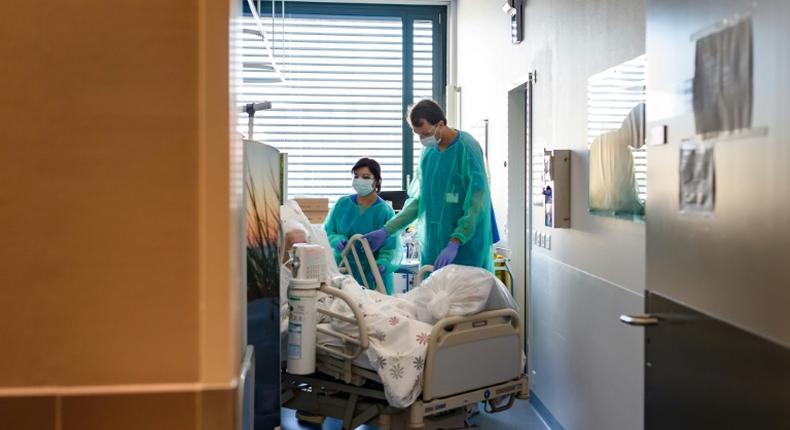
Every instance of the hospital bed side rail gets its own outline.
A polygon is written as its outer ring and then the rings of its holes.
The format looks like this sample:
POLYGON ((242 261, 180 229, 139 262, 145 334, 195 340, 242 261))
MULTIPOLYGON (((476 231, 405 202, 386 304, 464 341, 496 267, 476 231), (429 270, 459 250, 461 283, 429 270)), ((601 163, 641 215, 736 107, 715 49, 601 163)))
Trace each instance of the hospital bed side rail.
POLYGON ((523 348, 523 335, 518 314, 513 309, 499 309, 501 310, 486 311, 470 316, 458 316, 444 318, 435 324, 430 335, 426 357, 424 373, 423 400, 428 401, 435 398, 518 379, 524 374, 521 363, 523 348), (450 368, 462 368, 469 377, 473 371, 478 378, 458 378, 450 374, 450 368), (466 350, 463 361, 456 356, 455 351, 466 350))
POLYGON ((421 266, 416 276, 415 283, 415 287, 420 286, 425 278, 426 274, 434 271, 434 269, 433 265, 424 265, 426 266, 421 266))
POLYGON ((356 359, 369 346, 368 327, 361 310, 351 297, 341 290, 327 285, 322 285, 319 289, 319 291, 343 301, 353 313, 353 318, 332 311, 324 308, 318 308, 318 312, 332 318, 357 326, 358 330, 357 336, 350 336, 333 330, 329 330, 322 327, 316 328, 320 333, 340 339, 346 345, 354 345, 354 347, 347 347, 342 350, 326 345, 317 344, 316 347, 325 352, 343 359, 352 360, 356 359))
POLYGON ((339 339, 342 346, 327 344, 316 342, 316 348, 324 353, 316 358, 317 366, 321 371, 347 383, 360 385, 373 376, 378 376, 371 374, 360 374, 353 364, 356 359, 369 347, 369 330, 362 311, 349 295, 339 289, 322 284, 318 291, 343 301, 352 312, 354 318, 319 307, 318 312, 331 318, 356 326, 357 332, 356 336, 350 336, 330 328, 318 326, 317 331, 325 335, 339 339))
MULTIPOLYGON (((508 354, 517 354, 519 359, 523 351, 524 338, 518 313, 511 309, 501 309, 499 310, 487 311, 468 316, 457 316, 444 318, 435 324, 432 330, 427 351, 424 374, 424 386, 422 396, 423 400, 431 400, 438 395, 443 396, 448 394, 434 385, 437 366, 442 367, 442 363, 437 364, 437 357, 443 349, 448 349, 465 343, 473 348, 476 342, 482 346, 488 341, 500 338, 505 341, 500 345, 508 345, 512 350, 508 354), (509 342, 506 338, 517 339, 517 343, 509 342)), ((434 266, 426 265, 421 267, 416 276, 415 285, 421 286, 427 274, 433 272, 434 266)), ((517 370, 514 366, 512 378, 501 375, 497 376, 503 381, 489 381, 479 384, 481 386, 504 382, 508 379, 518 379, 522 376, 521 365, 517 370)), ((487 360, 481 360, 480 365, 485 366, 487 360)))
POLYGON ((365 287, 369 289, 373 289, 383 294, 387 294, 382 277, 378 270, 378 265, 375 260, 374 254, 366 238, 360 234, 356 234, 351 237, 343 250, 341 254, 341 264, 344 269, 346 274, 352 274, 352 267, 348 258, 349 253, 351 254, 355 263, 359 273, 363 275, 361 277, 365 287), (363 266, 355 244, 359 244, 362 248, 370 270, 376 283, 375 288, 371 288, 369 284, 366 276, 364 276, 363 266))
MULTIPOLYGON (((329 355, 317 358, 318 363, 321 370, 347 383, 354 383, 358 386, 365 379, 381 382, 377 374, 366 369, 359 368, 354 365, 354 360, 360 356, 369 346, 368 329, 363 313, 347 294, 341 290, 323 284, 318 290, 324 293, 343 300, 352 311, 354 319, 319 307, 318 312, 341 321, 358 326, 358 339, 323 327, 316 327, 319 333, 339 339, 343 343, 342 351, 340 346, 316 344, 316 348, 329 355)), ((354 235, 344 250, 343 257, 343 265, 347 268, 351 268, 346 255, 350 252, 353 253, 359 268, 359 260, 351 245, 352 241, 361 243, 370 261, 372 253, 366 239, 361 235, 354 235)), ((417 283, 421 283, 426 274, 433 271, 433 266, 428 265, 421 268, 417 276, 417 283)))

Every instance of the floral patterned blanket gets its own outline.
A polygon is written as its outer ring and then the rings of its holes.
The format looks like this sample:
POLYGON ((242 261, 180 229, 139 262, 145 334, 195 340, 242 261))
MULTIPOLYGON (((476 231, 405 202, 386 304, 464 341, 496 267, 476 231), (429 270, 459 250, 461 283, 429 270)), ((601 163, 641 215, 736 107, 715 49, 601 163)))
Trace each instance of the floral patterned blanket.
MULTIPOLYGON (((369 331, 370 346, 365 352, 365 357, 378 374, 383 383, 387 399, 393 407, 408 407, 419 397, 422 387, 422 377, 432 324, 447 316, 467 316, 486 310, 509 308, 517 310, 518 306, 503 284, 489 272, 478 268, 450 265, 434 273, 420 286, 411 292, 395 296, 387 296, 360 286, 352 277, 338 277, 333 280, 333 286, 346 292, 361 309, 369 331)), ((319 299, 319 305, 336 312, 353 318, 351 311, 343 300, 333 300, 326 296, 319 299)), ((357 325, 335 319, 329 320, 324 319, 318 322, 330 324, 333 329, 352 337, 358 333, 357 325)))
MULTIPOLYGON (((428 344, 432 326, 416 319, 414 305, 403 299, 384 295, 372 290, 361 288, 351 277, 342 282, 341 289, 352 297, 362 310, 369 332, 370 347, 365 351, 366 357, 378 374, 384 386, 386 397, 391 406, 402 408, 408 407, 419 397, 422 387, 422 378, 428 344)), ((347 335, 354 335, 358 330, 356 325, 333 319, 331 323, 332 328, 347 335)), ((333 311, 345 315, 352 316, 351 310, 342 300, 332 300, 325 303, 333 311)))

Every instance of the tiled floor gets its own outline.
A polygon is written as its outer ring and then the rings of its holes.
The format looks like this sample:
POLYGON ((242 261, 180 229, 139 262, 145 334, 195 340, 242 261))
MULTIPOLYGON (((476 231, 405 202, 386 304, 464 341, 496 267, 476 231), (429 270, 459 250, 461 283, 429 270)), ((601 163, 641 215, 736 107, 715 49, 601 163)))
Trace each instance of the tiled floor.
MULTIPOLYGON (((532 406, 526 401, 518 401, 510 410, 495 414, 487 414, 484 412, 474 419, 474 423, 478 425, 481 430, 549 430, 548 426, 543 421, 532 406)), ((282 409, 282 422, 281 426, 282 430, 311 430, 318 429, 318 426, 301 425, 297 422, 294 411, 289 409, 282 409)), ((334 419, 327 419, 320 430, 341 430, 341 422, 334 419)), ((357 430, 375 430, 375 428, 364 426, 357 430)))
POLYGON ((510 430, 510 429, 517 430, 549 430, 549 428, 533 407, 528 401, 518 401, 510 410, 495 414, 487 414, 482 412, 476 421, 481 430, 495 429, 510 430))

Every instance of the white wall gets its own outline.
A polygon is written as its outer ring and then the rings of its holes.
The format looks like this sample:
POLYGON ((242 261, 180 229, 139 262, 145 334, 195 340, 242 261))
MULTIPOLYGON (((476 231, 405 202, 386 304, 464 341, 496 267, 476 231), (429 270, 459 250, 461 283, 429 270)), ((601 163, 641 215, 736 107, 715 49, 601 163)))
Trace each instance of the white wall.
MULTIPOLYGON (((533 248, 530 293, 530 366, 534 371, 532 388, 566 429, 634 429, 642 427, 642 332, 617 324, 618 313, 640 311, 645 284, 645 225, 588 215, 587 210, 588 181, 586 131, 587 77, 644 52, 645 4, 644 0, 531 0, 526 3, 525 41, 518 45, 510 44, 509 18, 501 9, 502 0, 457 0, 457 83, 461 88, 461 128, 483 119, 490 119, 489 164, 491 168, 494 204, 500 225, 504 225, 507 218, 507 110, 507 91, 525 81, 530 71, 537 70, 533 109, 535 152, 547 148, 572 150, 572 229, 552 231, 552 250, 533 248)), ((536 214, 532 225, 540 226, 540 214, 536 214)), ((506 230, 510 235, 524 232, 506 230)))
POLYGON ((526 10, 526 40, 519 45, 510 44, 509 18, 502 10, 500 0, 458 0, 457 75, 461 93, 461 125, 468 126, 481 119, 490 119, 489 163, 491 167, 493 198, 500 224, 505 225, 507 202, 507 172, 503 162, 507 159, 507 91, 525 81, 530 70, 538 70, 538 82, 535 88, 534 136, 537 144, 557 149, 573 149, 572 230, 553 234, 553 257, 637 292, 644 290, 644 225, 587 215, 586 116, 586 80, 591 75, 644 52, 644 0, 529 0, 526 10), (608 264, 614 260, 622 264, 608 264))

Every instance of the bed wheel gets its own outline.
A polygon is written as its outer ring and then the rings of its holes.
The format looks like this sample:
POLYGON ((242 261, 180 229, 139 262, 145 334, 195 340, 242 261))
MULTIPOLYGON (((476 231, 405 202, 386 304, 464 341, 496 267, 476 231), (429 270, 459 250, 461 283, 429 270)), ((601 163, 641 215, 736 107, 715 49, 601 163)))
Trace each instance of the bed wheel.
POLYGON ((513 405, 517 395, 511 394, 506 396, 488 400, 485 404, 486 405, 485 410, 488 414, 501 412, 510 409, 513 405), (502 401, 507 398, 507 403, 502 401))
POLYGON ((297 410, 295 415, 298 421, 302 423, 306 423, 320 425, 325 421, 326 417, 322 415, 314 414, 304 411, 297 410))

